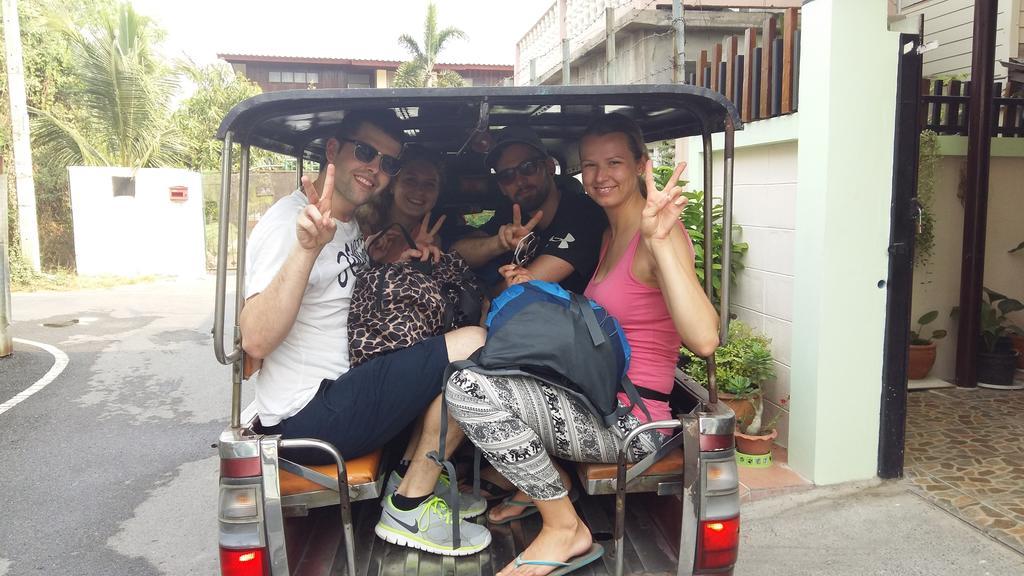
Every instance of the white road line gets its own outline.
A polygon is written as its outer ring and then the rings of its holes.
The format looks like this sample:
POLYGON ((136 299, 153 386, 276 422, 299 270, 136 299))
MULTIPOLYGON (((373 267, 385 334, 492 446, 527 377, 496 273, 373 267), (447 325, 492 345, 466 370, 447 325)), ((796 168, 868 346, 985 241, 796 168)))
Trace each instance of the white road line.
POLYGON ((59 376, 67 366, 69 362, 67 355, 62 351, 48 344, 31 341, 18 338, 12 340, 17 343, 36 347, 44 350, 54 356, 55 362, 48 372, 38 381, 9 400, 0 404, 0 416, 4 413, 42 389, 59 376))

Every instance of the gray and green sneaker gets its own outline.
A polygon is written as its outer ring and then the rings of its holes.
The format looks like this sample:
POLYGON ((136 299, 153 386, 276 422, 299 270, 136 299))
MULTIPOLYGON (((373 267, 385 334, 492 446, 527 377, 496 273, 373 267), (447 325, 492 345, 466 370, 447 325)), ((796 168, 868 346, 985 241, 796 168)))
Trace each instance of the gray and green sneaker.
POLYGON ((437 554, 449 556, 463 556, 478 553, 491 543, 491 534, 486 527, 460 519, 460 548, 453 548, 452 515, 447 505, 440 497, 432 496, 412 511, 402 511, 394 506, 390 495, 383 499, 384 506, 381 518, 375 528, 376 535, 390 543, 414 548, 437 554))
MULTIPOLYGON (((460 492, 459 515, 461 519, 468 519, 476 517, 484 513, 487 508, 487 501, 483 498, 470 492, 460 492)), ((435 486, 434 495, 439 496, 443 498, 447 496, 449 491, 450 481, 446 473, 442 472, 435 486)), ((384 492, 384 496, 390 496, 395 493, 402 480, 402 476, 397 473, 397 471, 392 471, 388 479, 384 492)), ((384 500, 383 498, 380 505, 384 506, 384 500)))

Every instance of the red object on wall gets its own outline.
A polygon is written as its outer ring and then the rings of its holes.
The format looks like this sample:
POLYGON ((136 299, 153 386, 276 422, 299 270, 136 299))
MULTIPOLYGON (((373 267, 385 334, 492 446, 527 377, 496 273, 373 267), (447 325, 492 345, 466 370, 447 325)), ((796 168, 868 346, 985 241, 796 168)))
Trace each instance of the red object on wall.
POLYGON ((188 187, 184 186, 171 186, 169 189, 171 201, 187 201, 188 197, 188 187))

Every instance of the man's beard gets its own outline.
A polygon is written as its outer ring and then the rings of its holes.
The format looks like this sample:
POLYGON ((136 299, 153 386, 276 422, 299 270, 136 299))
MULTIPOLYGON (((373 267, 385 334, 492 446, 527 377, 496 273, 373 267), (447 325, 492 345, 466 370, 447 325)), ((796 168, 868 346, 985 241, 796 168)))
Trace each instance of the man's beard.
POLYGON ((541 207, 549 196, 552 183, 548 178, 542 184, 535 188, 534 193, 516 202, 520 205, 521 210, 528 213, 533 213, 541 207))

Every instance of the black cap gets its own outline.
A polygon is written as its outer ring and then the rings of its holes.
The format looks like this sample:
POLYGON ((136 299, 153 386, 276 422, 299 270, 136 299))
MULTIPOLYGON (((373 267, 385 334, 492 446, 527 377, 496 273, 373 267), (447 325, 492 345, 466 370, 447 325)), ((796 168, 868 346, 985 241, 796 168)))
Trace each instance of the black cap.
POLYGON ((485 158, 485 162, 488 167, 493 169, 503 149, 507 146, 513 144, 522 144, 532 147, 545 157, 548 156, 547 150, 539 137, 533 130, 526 126, 508 126, 498 132, 494 139, 494 143, 492 147, 485 158))

